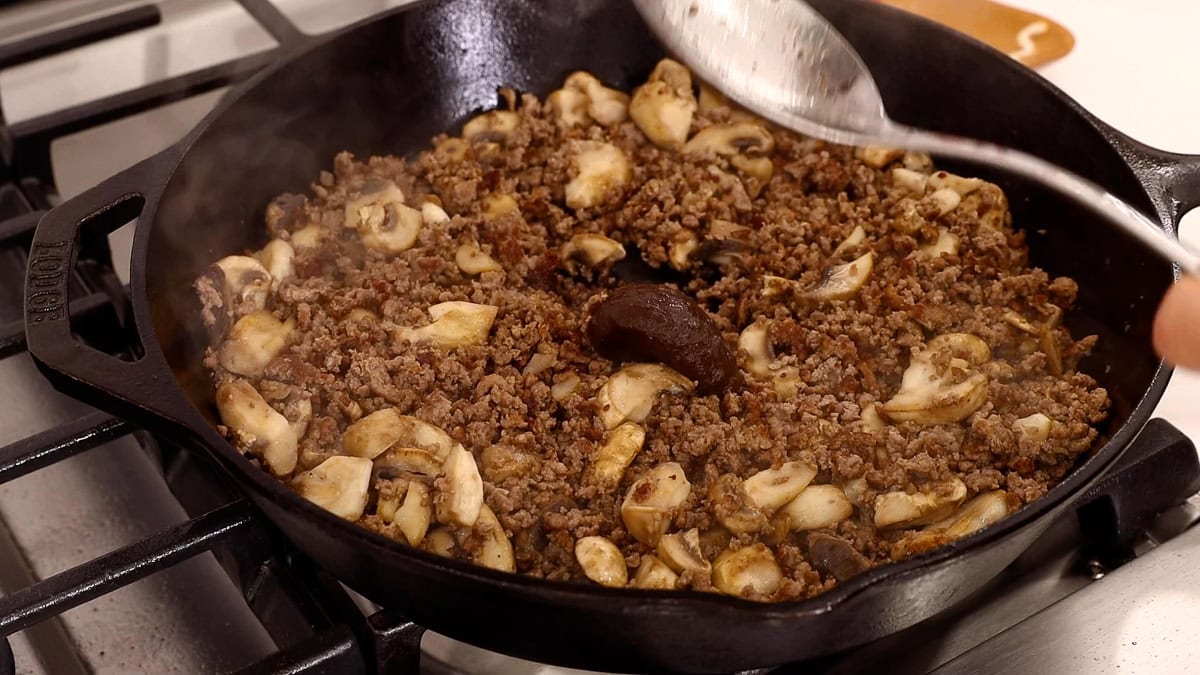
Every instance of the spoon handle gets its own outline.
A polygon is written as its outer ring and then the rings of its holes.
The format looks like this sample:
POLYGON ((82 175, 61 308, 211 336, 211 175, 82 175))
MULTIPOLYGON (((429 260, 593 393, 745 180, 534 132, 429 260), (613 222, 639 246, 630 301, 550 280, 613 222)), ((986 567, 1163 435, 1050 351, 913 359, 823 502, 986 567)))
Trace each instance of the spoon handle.
POLYGON ((926 152, 945 157, 988 164, 1045 184, 1070 197, 1121 228, 1167 259, 1176 262, 1183 271, 1192 275, 1200 274, 1200 253, 1173 237, 1157 223, 1132 206, 1093 182, 1028 153, 986 142, 952 135, 936 133, 899 125, 892 125, 877 139, 887 145, 926 152))

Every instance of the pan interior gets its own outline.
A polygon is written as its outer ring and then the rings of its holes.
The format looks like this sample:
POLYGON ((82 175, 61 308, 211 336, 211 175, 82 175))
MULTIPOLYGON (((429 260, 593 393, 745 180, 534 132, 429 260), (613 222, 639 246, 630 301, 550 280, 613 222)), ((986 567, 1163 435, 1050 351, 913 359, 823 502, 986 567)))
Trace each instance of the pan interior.
MULTIPOLYGON (((625 2, 536 0, 448 0, 388 15, 347 31, 270 74, 227 106, 199 133, 170 180, 153 217, 152 230, 139 238, 154 332, 176 376, 197 409, 210 421, 214 418, 211 386, 202 365, 205 337, 190 284, 214 259, 264 244, 263 209, 270 199, 283 192, 303 192, 337 152, 412 154, 438 132, 455 130, 470 114, 496 105, 498 85, 541 94, 551 91, 573 70, 587 69, 612 86, 627 90, 643 80, 663 53, 625 2)), ((1074 106, 1001 56, 935 26, 869 3, 822 0, 814 2, 855 45, 875 74, 890 113, 901 122, 1006 143, 1053 160, 1105 186, 1132 203, 1149 210, 1147 195, 1123 159, 1074 106)), ((1115 405, 1104 430, 1109 436, 1124 423, 1149 387, 1159 365, 1150 346, 1150 326, 1156 303, 1172 279, 1170 268, 1145 248, 1073 204, 1037 186, 981 170, 961 169, 997 181, 1009 196, 1015 224, 1027 231, 1034 265, 1079 281, 1079 299, 1066 321, 1075 335, 1099 334, 1099 344, 1083 367, 1107 388, 1115 405)))

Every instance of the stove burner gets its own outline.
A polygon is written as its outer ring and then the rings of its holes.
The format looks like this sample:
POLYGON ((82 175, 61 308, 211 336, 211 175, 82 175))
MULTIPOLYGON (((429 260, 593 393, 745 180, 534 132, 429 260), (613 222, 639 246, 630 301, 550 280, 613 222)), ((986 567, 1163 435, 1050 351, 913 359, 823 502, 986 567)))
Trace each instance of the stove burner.
MULTIPOLYGON (((163 438, 153 436, 97 410, 58 427, 0 448, 0 485, 131 433, 162 455, 165 481, 192 519, 137 542, 0 597, 0 675, 15 673, 14 655, 6 637, 202 553, 211 552, 280 649, 241 673, 310 672, 455 672, 421 652, 422 628, 389 609, 366 615, 340 585, 293 550, 246 499, 230 490, 209 457, 192 453, 163 438)), ((55 192, 49 150, 53 139, 239 81, 301 43, 305 36, 267 0, 237 0, 279 43, 280 47, 14 125, 0 124, 0 289, 8 289, 12 298, 0 292, 0 359, 25 350, 20 293, 32 232, 55 192)), ((1136 556, 1160 514, 1200 490, 1200 467, 1192 443, 1168 424, 1153 420, 1108 475, 1087 496, 1078 512, 1086 562, 1108 570, 1136 556)), ((116 355, 130 350, 125 327, 127 298, 114 272, 106 238, 91 236, 84 242, 72 278, 71 322, 82 340, 116 355)), ((13 65, 158 23, 158 9, 144 6, 0 48, 0 67, 13 65)), ((850 672, 868 664, 856 653, 785 668, 781 672, 850 672)), ((938 618, 885 640, 884 651, 913 631, 936 630, 938 618)))

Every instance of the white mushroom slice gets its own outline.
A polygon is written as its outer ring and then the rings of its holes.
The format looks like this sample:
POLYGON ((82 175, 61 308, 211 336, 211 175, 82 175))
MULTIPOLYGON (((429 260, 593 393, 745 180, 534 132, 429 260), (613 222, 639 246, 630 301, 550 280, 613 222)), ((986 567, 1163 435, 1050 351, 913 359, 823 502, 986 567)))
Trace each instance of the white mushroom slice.
POLYGON ((965 503, 950 516, 933 524, 928 529, 941 531, 955 538, 960 538, 971 534, 999 521, 1008 515, 1008 503, 1006 491, 1001 490, 993 490, 978 495, 965 503))
POLYGON ((859 160, 871 167, 877 169, 882 168, 888 164, 902 158, 904 151, 899 149, 880 146, 865 146, 856 148, 855 155, 859 160))
POLYGON ((692 89, 691 73, 682 64, 664 58, 656 66, 647 83, 634 90, 628 109, 629 115, 635 124, 650 141, 661 148, 676 150, 684 145, 698 104, 692 89))
POLYGON ((753 503, 746 491, 743 481, 732 473, 720 475, 710 488, 708 494, 710 505, 717 520, 732 533, 737 534, 757 532, 767 525, 766 515, 753 503))
POLYGON ((610 377, 597 393, 596 399, 600 417, 606 428, 611 429, 626 421, 641 423, 647 418, 660 394, 666 392, 675 393, 692 391, 692 381, 668 367, 658 364, 636 363, 624 366, 610 377))
POLYGON ((753 599, 763 599, 775 593, 782 584, 783 576, 781 569, 770 550, 763 544, 757 543, 748 547, 733 551, 725 551, 718 557, 713 566, 712 580, 715 587, 725 594, 753 599))
POLYGON ((471 143, 488 142, 504 144, 519 125, 520 117, 518 113, 507 110, 493 110, 479 115, 473 118, 464 125, 462 132, 462 138, 471 143))
POLYGON ((961 202, 962 196, 950 188, 941 188, 931 193, 929 197, 936 206, 940 215, 944 215, 954 210, 961 202))
POLYGON ((894 421, 913 421, 924 424, 947 424, 961 421, 979 409, 987 399, 988 377, 978 368, 990 359, 990 350, 985 342, 971 334, 953 333, 940 336, 931 341, 927 349, 913 355, 909 366, 903 374, 900 389, 891 399, 879 407, 879 411, 894 421), (941 351, 949 351, 949 364, 940 367, 935 364, 935 356, 941 351))
POLYGON ((662 536, 657 543, 656 550, 658 555, 667 566, 675 572, 680 573, 690 571, 707 576, 711 573, 711 564, 704 557, 698 531, 695 527, 686 531, 673 533, 662 536))
POLYGON ((451 348, 481 344, 486 340, 499 309, 495 306, 459 301, 452 301, 437 304, 427 308, 433 322, 420 328, 402 327, 397 330, 397 338, 414 342, 430 340, 444 348, 451 348))
POLYGON ((218 359, 221 366, 227 370, 236 374, 248 376, 259 376, 284 348, 295 326, 295 320, 290 318, 282 323, 267 311, 257 311, 241 318, 234 325, 219 349, 218 359))
POLYGON ((561 256, 568 271, 574 273, 578 271, 577 264, 582 263, 588 267, 597 267, 624 259, 627 252, 621 243, 598 233, 583 233, 574 235, 562 246, 561 256))
POLYGON ((751 233, 751 229, 747 227, 734 222, 720 219, 713 219, 710 224, 708 231, 708 236, 713 238, 722 239, 742 239, 748 237, 751 233))
POLYGON ((960 197, 964 197, 978 189, 984 185, 984 181, 978 178, 967 178, 944 171, 937 171, 930 175, 928 179, 929 186, 935 190, 939 190, 945 188, 950 189, 957 193, 960 197))
POLYGON ((403 503, 395 510, 392 521, 402 533, 411 546, 418 546, 422 542, 431 524, 432 512, 432 500, 427 486, 417 480, 409 481, 408 488, 403 503))
POLYGON ((1019 314, 1012 310, 1006 310, 1003 318, 1005 322, 1021 331, 1031 335, 1040 335, 1043 331, 1030 322, 1019 314))
POLYGON ((610 431, 604 443, 600 448, 588 469, 585 480, 589 484, 597 485, 604 489, 611 489, 619 483, 625 471, 643 446, 645 439, 645 430, 640 426, 632 422, 625 422, 610 431))
POLYGON ((560 402, 564 401, 574 394, 582 383, 581 378, 575 373, 571 372, 566 374, 563 378, 551 386, 551 396, 556 402, 560 402))
POLYGON ((222 385, 217 389, 215 400, 222 423, 242 436, 249 445, 248 450, 263 459, 272 473, 278 476, 286 476, 294 471, 298 458, 297 437, 286 417, 272 408, 248 381, 237 379, 222 385))
POLYGON ((864 228, 860 225, 856 225, 849 235, 834 249, 833 256, 837 256, 843 252, 860 244, 866 239, 866 234, 864 228))
POLYGON ((743 485, 747 496, 758 509, 769 515, 790 502, 802 493, 816 475, 817 469, 811 464, 800 461, 783 462, 780 467, 760 471, 744 480, 743 485))
POLYGON ((362 308, 353 308, 346 314, 346 320, 352 322, 365 322, 373 323, 378 322, 379 316, 374 312, 368 309, 362 308))
POLYGON ((533 354, 522 371, 522 376, 535 376, 553 367, 557 362, 557 356, 553 353, 538 352, 533 354))
POLYGON ((563 126, 570 127, 586 124, 589 118, 587 111, 589 100, 585 93, 572 89, 563 88, 552 92, 546 99, 547 104, 557 119, 563 126))
POLYGON ((1015 420, 1013 424, 1014 430, 1025 435, 1033 441, 1040 442, 1047 440, 1049 436, 1053 422, 1050 418, 1041 413, 1034 413, 1034 414, 1015 420))
POLYGON ((927 153, 915 151, 909 151, 904 154, 902 162, 904 168, 925 173, 929 173, 932 169, 933 165, 932 157, 927 153))
POLYGON ((423 219, 420 211, 398 202, 391 202, 382 207, 383 217, 376 225, 374 217, 369 219, 372 224, 360 226, 359 230, 364 247, 390 254, 396 254, 408 250, 415 244, 421 230, 423 219))
POLYGON ((457 544, 452 533, 448 527, 443 526, 434 528, 427 533, 422 542, 422 548, 443 557, 452 558, 456 556, 457 548, 457 544))
POLYGON ((455 251, 455 263, 463 273, 473 276, 502 269, 498 262, 479 248, 473 241, 461 244, 455 251))
POLYGON ((780 519, 786 519, 784 523, 788 531, 799 531, 831 527, 851 516, 853 512, 853 505, 843 490, 835 485, 811 485, 781 509, 776 517, 780 519))
POLYGON ((642 589, 671 590, 676 587, 678 576, 669 566, 656 556, 649 553, 641 556, 641 562, 631 583, 632 587, 642 589))
POLYGON ((637 540, 649 546, 654 546, 665 532, 675 511, 688 498, 691 486, 679 464, 674 462, 667 462, 654 467, 631 485, 621 506, 622 519, 629 533, 637 540))
POLYGON ((433 452, 439 462, 444 461, 455 444, 448 434, 438 427, 411 416, 402 415, 394 408, 385 408, 365 416, 347 427, 342 440, 343 451, 352 456, 374 459, 393 446, 424 449, 433 452))
POLYGON ((866 493, 869 487, 865 479, 861 477, 849 480, 842 486, 842 490, 845 495, 854 505, 863 506, 866 493))
POLYGON ((519 215, 519 206, 516 201, 511 195, 498 193, 490 193, 483 198, 483 205, 482 214, 488 221, 495 220, 504 216, 515 213, 519 215))
POLYGON ((918 197, 924 194, 928 181, 928 177, 926 174, 904 168, 897 167, 892 170, 892 180, 894 185, 918 197))
POLYGON ((771 374, 770 366, 775 358, 770 346, 769 335, 770 321, 764 318, 760 318, 745 328, 739 336, 738 345, 739 351, 746 353, 742 359, 743 367, 750 373, 758 377, 767 377, 771 374))
POLYGON ((436 154, 456 162, 465 159, 470 149, 469 143, 461 138, 455 137, 447 137, 435 145, 434 150, 436 154))
POLYGON ((568 207, 576 210, 598 206, 628 183, 632 176, 632 169, 629 161, 620 148, 609 143, 597 141, 576 141, 573 145, 576 170, 575 174, 564 188, 565 200, 568 207))
POLYGON ((319 224, 313 223, 291 233, 291 243, 295 249, 301 249, 312 248, 319 245, 324 230, 319 224))
POLYGON ((483 543, 472 558, 474 563, 486 567, 502 571, 516 572, 514 555, 512 545, 501 524, 491 509, 485 503, 480 509, 474 529, 483 536, 483 543))
POLYGON ((360 518, 366 506, 372 469, 372 464, 368 459, 336 455, 330 457, 314 468, 296 476, 292 483, 299 494, 309 501, 346 520, 354 521, 360 518))
POLYGON ((294 274, 294 249, 292 244, 280 239, 272 239, 258 254, 258 258, 270 274, 272 291, 277 289, 280 285, 294 274))
POLYGON ((422 204, 420 209, 422 221, 427 225, 433 225, 445 223, 449 221, 450 217, 442 207, 432 202, 427 201, 422 204))
POLYGON ((302 398, 297 401, 294 409, 284 416, 288 418, 290 426, 298 439, 302 439, 305 435, 312 417, 312 404, 310 399, 306 398, 302 398))
POLYGON ((230 315, 240 308, 247 311, 262 310, 265 306, 267 297, 272 285, 272 278, 266 268, 257 260, 251 256, 234 255, 220 259, 214 265, 221 282, 221 291, 230 315))
POLYGON ((774 174, 774 163, 770 157, 749 157, 739 154, 731 157, 730 162, 744 177, 743 183, 748 195, 752 199, 757 198, 774 174))
POLYGON ((539 460, 535 455, 504 445, 491 445, 482 451, 480 459, 480 467, 482 475, 490 482, 495 483, 511 478, 530 475, 537 471, 539 460))
POLYGON ((473 455, 460 445, 454 445, 443 464, 444 480, 441 497, 437 504, 437 518, 440 523, 472 527, 479 516, 483 502, 483 483, 473 455))
POLYGON ((683 153, 691 155, 704 155, 710 153, 722 156, 749 155, 765 155, 775 148, 773 137, 761 124, 745 121, 712 125, 701 130, 684 145, 683 153))
POLYGON ((877 528, 884 529, 913 527, 933 523, 946 517, 962 504, 966 496, 966 485, 959 479, 953 476, 951 479, 930 485, 925 491, 917 493, 908 493, 900 491, 885 493, 876 497, 874 504, 874 523, 877 528))
POLYGON ((587 577, 598 584, 609 587, 624 587, 628 582, 628 574, 623 555, 611 541, 599 536, 588 536, 577 540, 575 547, 575 557, 587 577))
POLYGON ((403 204, 404 194, 393 181, 369 181, 362 188, 358 197, 347 200, 344 210, 343 227, 369 231, 382 225, 386 217, 384 206, 391 204, 403 204))
POLYGON ((682 229, 672 236, 668 252, 669 263, 674 269, 684 271, 690 266, 692 254, 699 248, 699 240, 695 233, 686 229, 682 229))
MULTIPOLYGON (((400 501, 398 497, 392 496, 385 496, 381 494, 378 498, 376 506, 376 514, 386 523, 392 523, 395 517, 396 512, 400 506, 400 501)), ((402 489, 406 492, 408 488, 406 486, 402 489)))
POLYGON ((921 248, 920 250, 922 254, 930 257, 938 257, 945 254, 954 255, 958 254, 959 244, 959 237, 945 228, 939 228, 937 239, 933 242, 921 248))
POLYGON ((814 288, 801 294, 803 298, 819 301, 842 300, 850 298, 857 294, 865 284, 872 272, 874 256, 872 252, 868 252, 853 261, 829 269, 819 284, 814 288))
POLYGON ((586 95, 587 115, 602 125, 609 126, 625 121, 629 116, 630 95, 618 90, 606 87, 595 77, 583 71, 578 71, 568 76, 564 83, 564 89, 580 92, 586 95))
POLYGON ((866 406, 862 409, 861 418, 862 427, 864 431, 873 432, 878 432, 886 429, 886 424, 879 414, 877 405, 873 403, 866 406))
POLYGON ((375 466, 384 474, 413 474, 433 478, 441 474, 443 470, 443 463, 432 451, 421 448, 401 447, 391 447, 374 459, 375 466))

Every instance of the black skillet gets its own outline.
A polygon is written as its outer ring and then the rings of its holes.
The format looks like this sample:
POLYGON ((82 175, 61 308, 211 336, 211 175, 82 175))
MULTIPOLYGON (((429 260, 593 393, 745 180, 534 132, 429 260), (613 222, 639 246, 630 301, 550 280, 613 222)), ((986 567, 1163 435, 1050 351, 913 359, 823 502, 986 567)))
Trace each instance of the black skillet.
MULTIPOLYGON (((1109 389, 1114 404, 1103 444, 1052 492, 994 527, 918 558, 877 568, 811 601, 764 606, 717 595, 604 589, 507 575, 436 557, 369 533, 314 507, 247 462, 215 432, 212 394, 200 360, 205 339, 189 284, 216 258, 263 244, 263 206, 279 192, 299 191, 344 148, 358 153, 410 153, 475 112, 494 105, 500 84, 545 95, 571 70, 584 69, 625 90, 642 81, 662 52, 628 4, 595 0, 450 0, 411 7, 358 24, 302 50, 240 88, 183 141, 51 211, 37 229, 26 286, 29 348, 46 375, 63 391, 214 454, 236 482, 306 554, 358 591, 434 630, 490 649, 547 662, 607 670, 727 671, 800 660, 873 640, 933 615, 985 584, 1077 499, 1135 440, 1167 383, 1168 371, 1150 349, 1150 325, 1156 303, 1175 276, 1170 266, 1111 227, 1033 185, 994 176, 1008 190, 1015 223, 1028 232, 1034 264, 1080 281, 1079 303, 1067 322, 1076 334, 1097 333, 1101 341, 1085 368, 1109 389), (65 314, 68 270, 79 230, 108 231, 139 213, 130 284, 141 357, 133 362, 117 360, 76 342, 65 314)), ((993 140, 1043 156, 1081 174, 1158 217, 1172 230, 1183 212, 1200 202, 1200 159, 1152 150, 1107 127, 1036 75, 976 42, 884 6, 848 0, 813 0, 863 55, 879 83, 888 109, 899 122, 993 140)))

